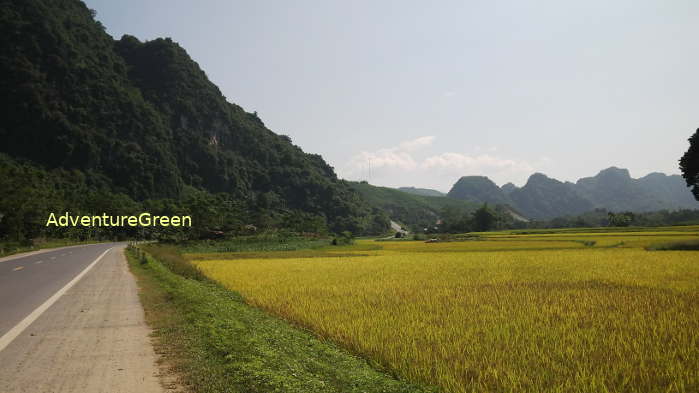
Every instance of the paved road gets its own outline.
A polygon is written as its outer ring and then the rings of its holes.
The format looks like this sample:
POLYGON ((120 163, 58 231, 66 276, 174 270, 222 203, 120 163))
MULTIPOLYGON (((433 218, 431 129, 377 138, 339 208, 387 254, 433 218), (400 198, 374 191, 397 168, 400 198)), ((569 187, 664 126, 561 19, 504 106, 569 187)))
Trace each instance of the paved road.
POLYGON ((123 256, 123 244, 112 243, 64 248, 0 261, 0 392, 162 392, 155 356, 137 293, 137 287, 123 256), (7 337, 13 336, 29 315, 39 316, 8 342, 7 337), (99 256, 103 256, 87 272, 81 275, 99 256), (40 314, 36 313, 47 305, 47 300, 51 305, 40 314), (66 291, 62 291, 71 281, 73 285, 66 291))
POLYGON ((101 254, 108 249, 114 247, 115 243, 70 247, 34 254, 27 256, 0 261, 0 337, 13 327, 83 270, 101 254))

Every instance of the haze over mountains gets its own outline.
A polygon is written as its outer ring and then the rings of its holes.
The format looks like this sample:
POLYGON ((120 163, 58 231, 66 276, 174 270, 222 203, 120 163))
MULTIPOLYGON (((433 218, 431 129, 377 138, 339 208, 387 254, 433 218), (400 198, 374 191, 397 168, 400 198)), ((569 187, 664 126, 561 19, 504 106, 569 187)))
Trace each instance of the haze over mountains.
POLYGON ((457 181, 447 195, 452 198, 481 203, 500 204, 508 204, 530 219, 548 219, 562 216, 579 214, 598 208, 615 211, 645 212, 666 209, 672 210, 684 208, 693 209, 699 208, 699 203, 695 199, 681 176, 652 173, 638 179, 631 178, 628 170, 615 167, 610 167, 593 176, 579 179, 576 183, 559 181, 540 173, 532 174, 526 184, 521 188, 509 183, 499 187, 486 176, 464 176, 457 181))

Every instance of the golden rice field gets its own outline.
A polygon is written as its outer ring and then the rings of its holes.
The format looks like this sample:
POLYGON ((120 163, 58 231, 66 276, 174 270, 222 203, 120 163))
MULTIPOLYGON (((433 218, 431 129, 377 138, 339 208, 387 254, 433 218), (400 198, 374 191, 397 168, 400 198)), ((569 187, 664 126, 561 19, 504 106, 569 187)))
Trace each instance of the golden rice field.
POLYGON ((355 246, 291 252, 189 255, 205 274, 243 295, 248 302, 316 332, 402 378, 437 387, 444 392, 699 392, 699 251, 645 251, 643 247, 658 241, 697 239, 696 231, 660 231, 628 233, 489 234, 477 241, 430 243, 412 241, 390 242, 359 241, 355 246), (591 239, 597 243, 593 246, 583 244, 591 239))

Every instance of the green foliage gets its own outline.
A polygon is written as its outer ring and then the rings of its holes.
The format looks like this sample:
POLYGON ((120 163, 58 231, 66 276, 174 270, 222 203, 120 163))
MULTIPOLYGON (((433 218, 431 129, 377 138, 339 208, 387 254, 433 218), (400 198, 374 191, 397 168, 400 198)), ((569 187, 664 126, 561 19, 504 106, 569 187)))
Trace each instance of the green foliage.
MULTIPOLYGON (((115 208, 132 211, 142 208, 183 212, 197 217, 198 226, 188 233, 166 230, 156 236, 173 240, 207 237, 212 232, 231 230, 243 224, 272 229, 288 225, 293 231, 322 233, 349 230, 355 233, 381 233, 390 225, 384 214, 374 212, 348 184, 338 179, 330 166, 318 155, 306 154, 286 137, 271 132, 258 117, 229 102, 181 46, 167 38, 144 42, 127 35, 114 42, 84 3, 76 0, 5 1, 0 9, 0 72, 3 76, 0 85, 0 152, 23 164, 5 161, 3 171, 13 172, 10 178, 0 177, 3 200, 0 237, 19 239, 38 236, 45 230, 39 225, 47 210, 115 212, 115 208), (60 188, 52 178, 57 173, 60 179, 60 188)), ((87 233, 63 233, 68 236, 108 235, 87 233)), ((138 236, 125 230, 120 236, 138 236)))
MULTIPOLYGON (((440 218, 443 210, 448 209, 463 211, 472 211, 476 209, 476 204, 445 197, 418 195, 391 188, 374 186, 364 182, 350 182, 351 186, 376 210, 384 212, 386 216, 405 224, 413 232, 422 231, 428 227, 433 227, 440 218)), ((386 227, 382 230, 374 233, 383 233, 390 228, 386 227)))
POLYGON ((682 209, 674 211, 664 210, 641 213, 630 213, 632 212, 618 213, 610 212, 604 209, 597 209, 575 216, 571 216, 559 217, 551 220, 534 222, 526 224, 526 228, 576 228, 613 227, 617 226, 626 227, 630 226, 641 227, 651 227, 675 225, 690 225, 699 224, 699 210, 682 209))
POLYGON ((335 246, 346 245, 350 245, 354 243, 354 238, 351 232, 347 231, 343 231, 343 232, 334 237, 331 242, 331 245, 335 246))
POLYGON ((609 226, 622 227, 627 227, 631 225, 634 220, 634 213, 630 212, 616 213, 610 212, 608 213, 609 221, 609 226))
POLYGON ((473 213, 473 226, 475 231, 480 232, 488 231, 494 229, 496 221, 496 216, 494 212, 489 208, 487 204, 484 205, 473 213))
POLYGON ((695 198, 699 201, 699 128, 689 139, 690 146, 683 156, 680 161, 680 169, 688 187, 692 187, 692 192, 695 198))

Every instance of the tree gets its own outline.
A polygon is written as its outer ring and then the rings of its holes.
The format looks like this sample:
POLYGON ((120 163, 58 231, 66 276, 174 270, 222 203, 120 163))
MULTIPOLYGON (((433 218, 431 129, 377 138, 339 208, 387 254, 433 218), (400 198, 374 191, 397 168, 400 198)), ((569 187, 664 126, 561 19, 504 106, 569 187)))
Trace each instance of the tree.
POLYGON ((692 187, 692 192, 696 200, 699 200, 699 128, 689 139, 690 147, 680 160, 680 168, 682 172, 682 175, 686 181, 688 187, 692 187))
POLYGON ((487 204, 485 204, 474 212, 473 219, 475 230, 480 232, 484 231, 488 231, 494 228, 496 221, 496 216, 494 212, 489 208, 487 204))

